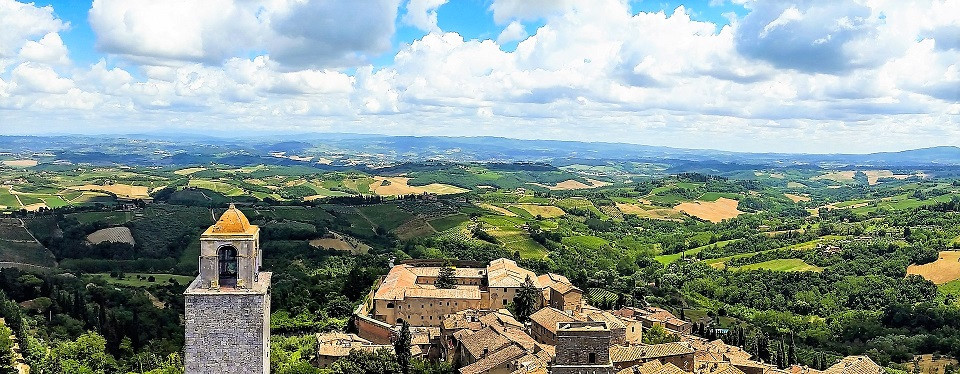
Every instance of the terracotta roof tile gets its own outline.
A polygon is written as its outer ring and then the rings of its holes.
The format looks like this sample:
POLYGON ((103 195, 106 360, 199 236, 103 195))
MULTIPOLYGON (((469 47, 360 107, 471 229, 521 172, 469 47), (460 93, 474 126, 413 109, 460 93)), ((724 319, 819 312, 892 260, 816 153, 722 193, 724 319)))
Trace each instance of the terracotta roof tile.
POLYGON ((484 373, 492 369, 514 360, 515 360, 526 355, 526 351, 515 345, 509 345, 492 353, 468 366, 461 368, 460 371, 463 374, 477 374, 484 373))
POLYGON ((838 363, 823 371, 824 374, 881 374, 886 371, 866 356, 847 356, 838 363))
POLYGON ((472 334, 463 336, 460 340, 464 347, 473 357, 478 358, 482 356, 485 349, 488 353, 496 351, 509 344, 509 340, 498 332, 489 327, 486 327, 472 334))
POLYGON ((563 322, 569 322, 578 321, 578 319, 561 311, 551 307, 541 309, 530 316, 531 321, 545 328, 552 333, 556 333, 558 323, 563 322))
POLYGON ((645 345, 625 346, 615 345, 611 347, 610 352, 612 362, 626 362, 640 360, 645 360, 687 354, 693 354, 694 350, 686 343, 676 342, 674 343, 667 343, 651 345, 645 345))
POLYGON ((523 285, 527 277, 531 279, 537 289, 542 288, 539 283, 537 275, 531 271, 520 267, 514 261, 507 259, 502 258, 491 261, 487 268, 488 287, 519 287, 523 285))

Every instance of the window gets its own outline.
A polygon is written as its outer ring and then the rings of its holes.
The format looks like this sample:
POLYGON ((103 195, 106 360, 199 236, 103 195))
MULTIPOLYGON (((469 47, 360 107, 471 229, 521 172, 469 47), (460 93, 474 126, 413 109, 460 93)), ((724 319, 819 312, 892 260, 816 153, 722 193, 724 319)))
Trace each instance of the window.
POLYGON ((595 364, 596 362, 596 353, 591 352, 589 355, 588 360, 590 364, 595 364))
POLYGON ((237 249, 231 246, 226 246, 219 249, 218 253, 219 273, 219 283, 222 284, 227 283, 228 285, 231 283, 235 284, 237 276, 238 266, 238 262, 237 249))
POLYGON ((394 304, 393 303, 389 303, 385 306, 388 308, 392 308, 390 309, 394 308, 394 304))
POLYGON ((503 305, 507 305, 508 302, 507 299, 503 299, 503 305))

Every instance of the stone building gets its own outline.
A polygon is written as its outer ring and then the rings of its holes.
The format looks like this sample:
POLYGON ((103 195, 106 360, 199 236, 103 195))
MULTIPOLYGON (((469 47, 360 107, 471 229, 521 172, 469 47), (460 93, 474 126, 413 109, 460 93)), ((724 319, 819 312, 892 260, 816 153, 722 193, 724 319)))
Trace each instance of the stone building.
POLYGON ((583 291, 575 286, 564 276, 552 273, 548 273, 538 277, 538 281, 544 288, 544 296, 545 306, 549 306, 560 310, 580 312, 583 304, 583 291))
POLYGON ((554 362, 549 373, 556 374, 612 374, 614 371, 610 356, 610 347, 611 333, 605 322, 591 321, 582 322, 581 321, 560 323, 557 328, 557 342, 554 362))
POLYGON ((251 224, 242 213, 232 205, 215 224, 207 229, 201 236, 201 252, 199 260, 199 274, 185 292, 185 374, 227 373, 269 373, 270 301, 271 273, 260 272, 262 257, 259 247, 259 228, 251 224))
MULTIPOLYGON (((401 321, 406 321, 414 326, 440 327, 445 316, 469 309, 480 310, 496 310, 505 308, 513 300, 528 278, 542 294, 543 289, 535 273, 520 267, 514 261, 502 258, 490 262, 486 267, 455 267, 453 276, 457 288, 447 289, 436 288, 434 284, 442 267, 438 266, 411 264, 402 264, 393 267, 383 280, 373 295, 369 313, 370 317, 389 324, 397 324, 401 321)), ((541 306, 545 300, 537 300, 541 306)))

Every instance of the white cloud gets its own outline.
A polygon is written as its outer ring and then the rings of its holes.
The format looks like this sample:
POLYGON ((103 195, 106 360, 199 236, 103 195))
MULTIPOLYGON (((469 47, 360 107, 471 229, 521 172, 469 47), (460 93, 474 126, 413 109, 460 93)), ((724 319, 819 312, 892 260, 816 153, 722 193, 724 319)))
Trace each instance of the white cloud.
POLYGON ((406 12, 402 18, 405 23, 427 32, 439 32, 440 30, 437 25, 438 21, 437 16, 437 10, 441 5, 446 4, 449 0, 409 0, 406 6, 406 12))
POLYGON ((0 49, 0 57, 10 57, 15 55, 26 42, 38 36, 46 35, 52 32, 56 32, 66 29, 69 25, 55 17, 52 6, 37 7, 32 3, 27 4, 12 0, 0 0, 0 49))
POLYGON ((498 44, 504 44, 516 41, 522 40, 529 36, 524 27, 521 23, 517 21, 513 21, 506 27, 503 30, 499 35, 496 40, 498 44))
POLYGON ((41 93, 60 94, 65 93, 75 86, 71 79, 61 77, 49 66, 32 63, 22 63, 13 69, 11 73, 16 91, 22 93, 33 93, 37 92, 41 93))
POLYGON ((328 1, 316 0, 278 0, 263 2, 236 0, 211 0, 207 1, 173 0, 160 2, 149 0, 95 0, 90 11, 90 23, 97 35, 97 47, 106 52, 122 56, 135 62, 153 65, 175 65, 198 62, 216 65, 232 57, 242 56, 252 52, 266 51, 277 61, 291 69, 309 67, 354 65, 389 48, 399 0, 382 0, 358 2, 347 0, 328 1))
POLYGON ((179 0, 160 1, 144 0, 94 0, 89 13, 90 24, 97 36, 97 46, 103 51, 124 56, 140 62, 159 63, 174 61, 218 62, 235 53, 252 48, 260 44, 259 38, 262 30, 262 23, 256 15, 259 8, 254 3, 229 0, 207 0, 203 1, 179 0))
POLYGON ((19 53, 19 58, 23 60, 58 65, 65 65, 69 64, 68 51, 66 47, 63 43, 58 33, 52 32, 47 34, 38 41, 29 40, 24 44, 19 53))

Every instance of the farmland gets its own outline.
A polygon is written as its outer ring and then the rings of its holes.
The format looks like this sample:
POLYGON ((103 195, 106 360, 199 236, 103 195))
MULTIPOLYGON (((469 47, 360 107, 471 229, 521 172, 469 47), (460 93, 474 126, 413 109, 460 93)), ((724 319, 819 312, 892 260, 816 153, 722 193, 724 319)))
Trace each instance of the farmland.
POLYGON ((720 197, 713 201, 703 201, 685 202, 677 205, 673 208, 680 212, 712 222, 719 222, 725 219, 734 218, 743 213, 737 209, 738 201, 726 198, 720 197))
POLYGON ((917 274, 934 283, 939 285, 947 283, 955 280, 960 279, 960 251, 941 251, 936 261, 927 264, 919 265, 910 265, 907 269, 907 274, 917 274))
POLYGON ((812 271, 819 272, 823 270, 823 268, 808 264, 800 259, 777 259, 743 266, 732 269, 737 270, 745 271, 750 270, 765 270, 789 272, 806 271, 812 271))
MULTIPOLYGON (((181 153, 150 166, 53 165, 46 159, 27 167, 1 166, 0 206, 10 204, 0 227, 0 259, 8 266, 44 270, 60 284, 77 281, 80 292, 137 288, 138 295, 171 307, 182 302, 182 287, 196 272, 200 233, 232 202, 260 229, 265 269, 274 273, 277 320, 319 321, 290 334, 313 334, 346 319, 373 282, 385 273, 388 263, 414 259, 487 261, 504 256, 540 273, 564 274, 593 301, 610 305, 651 305, 687 312, 686 316, 719 328, 744 327, 751 337, 763 334, 772 342, 794 338, 803 360, 816 354, 869 354, 899 366, 903 352, 948 351, 950 324, 919 328, 890 321, 941 321, 928 315, 953 315, 952 306, 960 303, 960 256, 949 250, 960 243, 959 173, 946 168, 925 174, 873 165, 861 175, 842 165, 737 169, 737 164, 678 165, 674 162, 620 162, 570 158, 558 163, 461 162, 449 159, 391 163, 383 155, 324 154, 324 164, 310 147, 299 147, 270 163, 253 157, 258 150, 230 153, 243 161, 215 162, 181 153), (854 340, 849 331, 869 331, 871 339, 854 340), (35 212, 19 211, 33 205, 35 212)), ((36 314, 33 321, 71 327, 69 319, 46 321, 36 314)), ((32 309, 34 296, 16 301, 32 309)))

